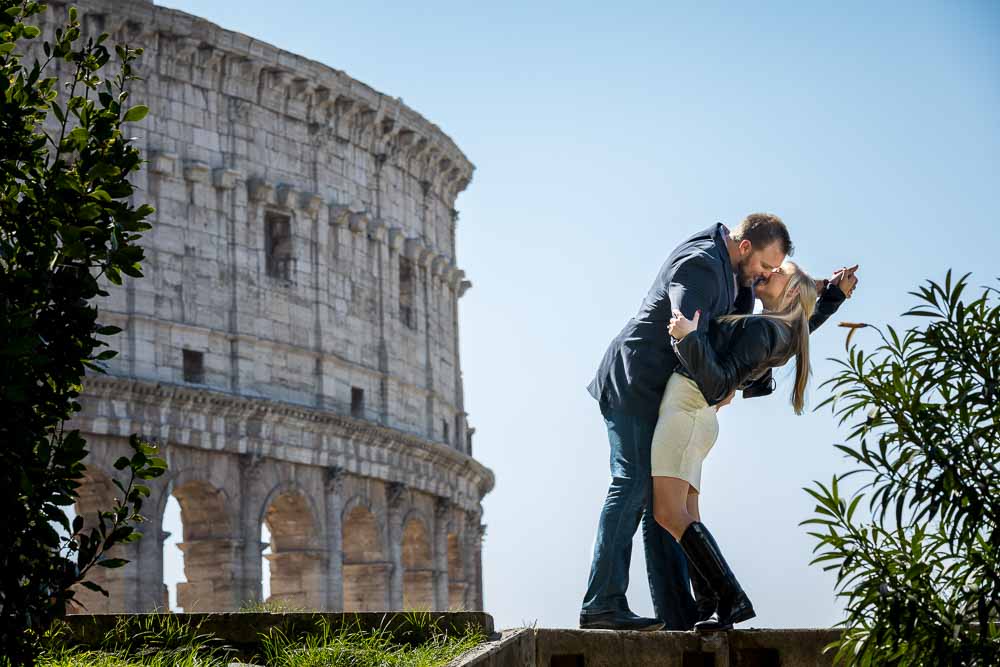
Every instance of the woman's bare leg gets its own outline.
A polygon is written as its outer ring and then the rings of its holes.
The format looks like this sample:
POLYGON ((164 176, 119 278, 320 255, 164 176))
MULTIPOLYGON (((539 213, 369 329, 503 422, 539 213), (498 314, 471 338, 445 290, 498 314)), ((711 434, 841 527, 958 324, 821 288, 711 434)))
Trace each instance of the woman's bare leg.
POLYGON ((690 514, 688 510, 687 500, 689 496, 690 484, 681 478, 653 476, 653 499, 654 519, 679 542, 687 527, 697 519, 690 514))
POLYGON ((692 488, 689 491, 686 501, 687 510, 690 516, 692 516, 695 521, 701 521, 699 506, 700 493, 692 488))

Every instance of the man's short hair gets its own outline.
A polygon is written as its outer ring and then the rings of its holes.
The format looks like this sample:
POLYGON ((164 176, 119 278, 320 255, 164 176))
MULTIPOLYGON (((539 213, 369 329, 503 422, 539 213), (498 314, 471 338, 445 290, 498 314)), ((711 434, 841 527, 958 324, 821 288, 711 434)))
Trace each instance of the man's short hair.
POLYGON ((736 228, 731 234, 731 238, 736 241, 749 240, 755 249, 762 249, 774 242, 778 242, 783 252, 787 257, 793 255, 794 247, 786 226, 778 216, 766 213, 754 213, 747 216, 736 228))

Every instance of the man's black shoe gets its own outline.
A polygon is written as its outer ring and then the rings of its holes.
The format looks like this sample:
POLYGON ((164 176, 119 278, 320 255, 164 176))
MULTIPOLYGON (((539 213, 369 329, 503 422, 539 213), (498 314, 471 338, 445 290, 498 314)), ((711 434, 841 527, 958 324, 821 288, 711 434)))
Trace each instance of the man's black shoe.
POLYGON ((594 614, 581 613, 579 624, 580 629, 597 629, 643 631, 662 630, 664 623, 656 619, 641 617, 630 611, 612 611, 594 614))

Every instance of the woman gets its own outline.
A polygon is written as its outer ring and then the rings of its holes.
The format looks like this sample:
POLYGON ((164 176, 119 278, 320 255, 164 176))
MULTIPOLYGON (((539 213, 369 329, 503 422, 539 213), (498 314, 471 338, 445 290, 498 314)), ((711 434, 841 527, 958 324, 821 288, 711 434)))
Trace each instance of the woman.
POLYGON ((786 262, 755 290, 766 311, 761 315, 727 316, 710 322, 707 332, 697 330, 700 313, 689 320, 676 310, 668 328, 680 365, 669 379, 660 407, 651 453, 655 518, 680 544, 687 557, 698 610, 697 630, 725 629, 756 616, 751 603, 728 566, 711 534, 700 521, 698 502, 702 462, 718 436, 717 411, 739 387, 772 368, 782 366, 794 356, 797 364, 791 401, 796 413, 801 415, 809 373, 809 322, 817 301, 816 283, 794 263, 786 262))

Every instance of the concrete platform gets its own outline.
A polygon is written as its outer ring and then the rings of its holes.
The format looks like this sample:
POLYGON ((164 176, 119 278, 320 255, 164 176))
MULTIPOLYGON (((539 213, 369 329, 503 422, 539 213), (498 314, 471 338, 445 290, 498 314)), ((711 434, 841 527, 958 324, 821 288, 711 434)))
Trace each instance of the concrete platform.
POLYGON ((73 615, 65 619, 74 643, 93 646, 122 623, 127 624, 123 632, 139 631, 161 623, 180 622, 197 629, 198 634, 213 635, 241 653, 252 654, 260 635, 277 628, 287 635, 311 632, 324 621, 333 627, 363 630, 384 629, 398 640, 418 643, 434 631, 460 634, 470 625, 478 628, 490 639, 452 663, 451 667, 606 667, 655 665, 659 667, 831 667, 833 655, 822 650, 840 636, 837 629, 754 629, 712 633, 678 632, 625 632, 596 630, 521 628, 495 632, 493 617, 483 612, 427 613, 371 612, 367 613, 195 613, 189 614, 73 615))
POLYGON ((758 630, 740 630, 712 633, 676 632, 623 632, 598 630, 540 629, 505 630, 497 640, 490 641, 453 663, 453 667, 606 667, 655 665, 659 667, 828 667, 832 665, 833 653, 823 653, 823 648, 838 638, 839 631, 830 629, 758 630))

